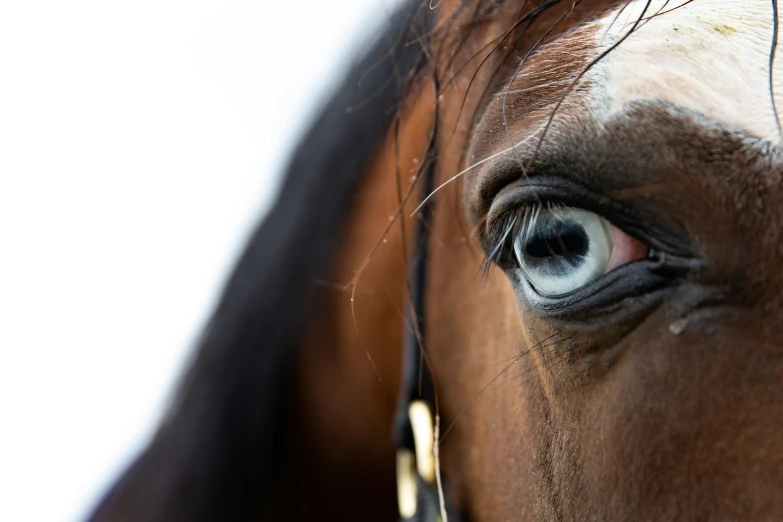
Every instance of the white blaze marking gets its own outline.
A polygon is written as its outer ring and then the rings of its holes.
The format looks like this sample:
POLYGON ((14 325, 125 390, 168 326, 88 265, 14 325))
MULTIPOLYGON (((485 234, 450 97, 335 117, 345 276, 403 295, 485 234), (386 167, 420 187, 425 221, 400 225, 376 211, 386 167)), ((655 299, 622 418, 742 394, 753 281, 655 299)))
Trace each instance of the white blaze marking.
MULTIPOLYGON (((777 143, 782 140, 775 118, 769 87, 769 59, 773 29, 772 0, 695 0, 688 4, 683 0, 670 1, 664 8, 665 0, 654 0, 645 18, 661 10, 666 13, 643 22, 621 45, 600 62, 595 72, 600 75, 602 88, 608 97, 612 114, 621 109, 625 103, 636 100, 665 100, 675 105, 696 111, 719 122, 740 127, 758 137, 777 143)), ((605 49, 628 32, 643 11, 646 0, 635 0, 618 16, 616 11, 602 20, 601 47, 605 49)), ((774 68, 776 101, 778 108, 783 112, 783 48, 779 47, 774 68)))

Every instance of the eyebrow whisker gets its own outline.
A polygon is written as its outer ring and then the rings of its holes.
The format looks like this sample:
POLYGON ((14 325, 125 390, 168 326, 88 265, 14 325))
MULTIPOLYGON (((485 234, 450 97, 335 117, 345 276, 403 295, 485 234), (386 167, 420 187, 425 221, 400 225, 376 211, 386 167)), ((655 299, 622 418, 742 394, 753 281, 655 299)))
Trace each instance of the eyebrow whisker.
POLYGON ((546 124, 542 124, 525 139, 516 143, 509 147, 487 157, 469 166, 440 185, 427 195, 411 214, 410 217, 415 216, 428 201, 438 192, 447 185, 451 183, 465 174, 477 167, 491 160, 506 154, 518 147, 527 143, 537 137, 537 135, 545 129, 546 124))
POLYGON ((780 136, 783 138, 783 129, 781 125, 777 103, 775 98, 774 79, 774 64, 776 56, 779 33, 778 4, 777 0, 771 0, 773 13, 773 29, 771 47, 769 61, 769 85, 771 101, 777 127, 780 136))
POLYGON ((569 84, 567 80, 554 80, 539 84, 529 87, 521 89, 510 90, 506 92, 500 93, 495 94, 494 97, 499 98, 507 94, 517 94, 522 93, 533 92, 540 89, 551 87, 556 87, 569 84))

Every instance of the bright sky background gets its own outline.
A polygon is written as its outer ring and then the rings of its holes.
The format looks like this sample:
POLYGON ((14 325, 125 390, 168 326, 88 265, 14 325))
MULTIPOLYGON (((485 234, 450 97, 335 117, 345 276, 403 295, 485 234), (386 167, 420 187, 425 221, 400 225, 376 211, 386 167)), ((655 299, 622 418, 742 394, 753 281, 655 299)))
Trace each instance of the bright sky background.
POLYGON ((361 42, 374 33, 399 0, 264 1, 254 0, 145 0, 126 2, 102 0, 20 0, 0 2, 0 520, 11 522, 77 522, 150 435, 194 339, 250 227, 273 197, 279 173, 299 132, 361 42))

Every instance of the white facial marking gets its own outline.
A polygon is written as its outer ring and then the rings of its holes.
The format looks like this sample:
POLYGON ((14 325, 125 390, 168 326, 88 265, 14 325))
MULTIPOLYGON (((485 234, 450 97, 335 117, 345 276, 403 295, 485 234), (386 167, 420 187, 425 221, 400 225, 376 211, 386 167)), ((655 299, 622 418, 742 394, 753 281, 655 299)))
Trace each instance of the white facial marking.
MULTIPOLYGON (((769 61, 773 30, 772 0, 695 0, 689 3, 684 0, 653 0, 642 21, 632 34, 598 64, 596 72, 600 75, 602 88, 609 97, 611 114, 618 111, 628 102, 636 100, 665 100, 675 105, 695 111, 722 123, 743 128, 751 134, 774 143, 783 141, 776 122, 769 86, 769 61)), ((602 20, 601 46, 606 49, 628 32, 644 10, 646 0, 635 0, 623 10, 619 9, 602 20)), ((778 50, 774 66, 775 76, 774 88, 777 107, 783 112, 783 45, 778 50)))

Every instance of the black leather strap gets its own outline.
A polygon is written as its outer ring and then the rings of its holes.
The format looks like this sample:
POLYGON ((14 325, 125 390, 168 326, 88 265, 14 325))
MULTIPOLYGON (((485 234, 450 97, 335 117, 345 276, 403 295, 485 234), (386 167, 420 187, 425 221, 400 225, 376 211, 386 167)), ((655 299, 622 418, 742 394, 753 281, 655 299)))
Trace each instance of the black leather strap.
MULTIPOLYGON (((394 438, 398 448, 403 448, 415 452, 412 428, 408 413, 409 404, 416 400, 424 400, 430 407, 431 411, 435 412, 435 393, 433 381, 424 359, 419 341, 425 339, 425 309, 424 305, 427 277, 427 260, 429 248, 429 233, 433 207, 432 202, 428 202, 420 211, 416 233, 414 251, 411 262, 410 286, 413 309, 408 315, 404 337, 401 387, 395 419, 394 438)), ((429 194, 433 189, 435 167, 434 162, 430 162, 424 174, 422 194, 429 194)))
MULTIPOLYGON (((406 325, 403 349, 402 381, 394 427, 394 439, 398 448, 416 454, 412 424, 409 413, 409 406, 415 401, 424 401, 433 415, 437 412, 434 382, 424 358, 422 343, 426 339, 425 302, 427 283, 427 264, 429 249, 431 222, 433 214, 433 202, 429 201, 420 209, 410 273, 412 308, 406 325)), ((416 511, 412 517, 399 519, 406 522, 442 522, 437 484, 433 481, 427 481, 415 470, 416 494, 416 511)), ((424 198, 434 190, 435 161, 431 160, 427 163, 421 190, 424 198)), ((459 516, 449 501, 444 484, 445 506, 449 522, 459 522, 459 516)))

